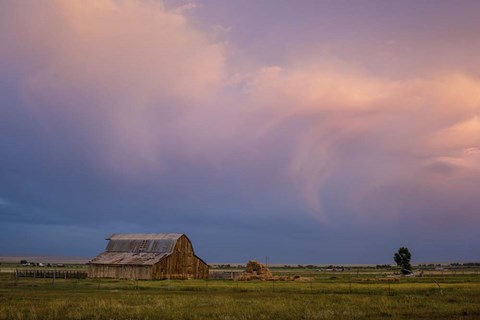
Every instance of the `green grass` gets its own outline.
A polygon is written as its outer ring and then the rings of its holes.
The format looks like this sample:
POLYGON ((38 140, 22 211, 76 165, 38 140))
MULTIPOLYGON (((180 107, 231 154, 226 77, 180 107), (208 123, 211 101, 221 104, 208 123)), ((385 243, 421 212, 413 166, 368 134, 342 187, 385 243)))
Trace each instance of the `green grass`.
POLYGON ((379 272, 360 275, 344 273, 311 273, 314 277, 311 282, 275 282, 263 281, 239 282, 220 280, 155 281, 97 280, 56 279, 54 283, 51 279, 22 279, 15 281, 9 273, 0 274, 0 319, 194 319, 356 319, 480 319, 480 275, 474 274, 439 275, 417 278, 402 278, 400 282, 387 283, 378 280, 383 275, 379 272))

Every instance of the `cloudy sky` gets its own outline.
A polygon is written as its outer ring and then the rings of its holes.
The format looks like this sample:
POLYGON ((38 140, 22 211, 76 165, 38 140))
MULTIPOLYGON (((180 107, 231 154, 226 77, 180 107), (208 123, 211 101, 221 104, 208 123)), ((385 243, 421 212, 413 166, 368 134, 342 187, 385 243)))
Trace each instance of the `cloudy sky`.
POLYGON ((480 1, 471 0, 360 1, 302 0, 208 0, 191 2, 180 0, 65 0, 25 1, 5 0, 0 2, 0 255, 41 254, 92 257, 104 249, 107 235, 114 232, 145 233, 180 232, 189 235, 199 256, 210 262, 242 262, 254 258, 279 263, 392 263, 393 252, 401 246, 410 247, 414 262, 480 260, 480 58, 480 1))

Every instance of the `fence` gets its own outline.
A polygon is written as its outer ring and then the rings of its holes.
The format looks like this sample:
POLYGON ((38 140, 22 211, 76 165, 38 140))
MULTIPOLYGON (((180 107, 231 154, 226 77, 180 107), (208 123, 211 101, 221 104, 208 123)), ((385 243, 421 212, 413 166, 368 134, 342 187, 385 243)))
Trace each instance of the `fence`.
POLYGON ((210 271, 209 274, 209 279, 219 279, 230 280, 234 280, 238 278, 242 272, 238 271, 210 271))
POLYGON ((71 279, 87 279, 87 272, 85 271, 63 270, 33 269, 15 269, 15 278, 36 278, 71 279))

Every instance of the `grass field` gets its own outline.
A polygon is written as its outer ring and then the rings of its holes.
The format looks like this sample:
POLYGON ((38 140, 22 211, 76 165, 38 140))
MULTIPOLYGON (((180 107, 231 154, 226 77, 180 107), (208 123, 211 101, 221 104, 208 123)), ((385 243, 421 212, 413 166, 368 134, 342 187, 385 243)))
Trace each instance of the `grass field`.
POLYGON ((443 274, 434 274, 416 278, 403 278, 398 282, 383 282, 385 271, 371 270, 357 274, 353 272, 330 273, 299 269, 295 270, 277 269, 276 274, 294 273, 312 277, 312 281, 300 282, 261 281, 243 282, 223 280, 148 281, 69 279, 16 279, 6 272, 0 274, 0 319, 274 319, 278 320, 285 319, 480 319, 480 276, 478 271, 443 274))

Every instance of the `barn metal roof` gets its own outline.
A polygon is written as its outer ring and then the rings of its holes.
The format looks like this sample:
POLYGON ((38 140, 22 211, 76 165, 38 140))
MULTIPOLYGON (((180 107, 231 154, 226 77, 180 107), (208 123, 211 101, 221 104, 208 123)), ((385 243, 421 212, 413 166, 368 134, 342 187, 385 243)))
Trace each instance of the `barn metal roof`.
POLYGON ((113 264, 122 265, 126 264, 137 265, 152 265, 156 263, 173 252, 176 242, 184 234, 176 234, 171 233, 167 234, 112 234, 105 240, 110 240, 104 253, 100 254, 89 263, 95 264, 113 264))
POLYGON ((155 240, 172 239, 177 240, 184 234, 174 233, 164 233, 142 234, 134 234, 114 233, 109 236, 106 240, 155 240))
POLYGON ((123 265, 153 265, 170 254, 162 253, 138 253, 116 252, 104 252, 93 259, 90 263, 95 264, 123 265))

